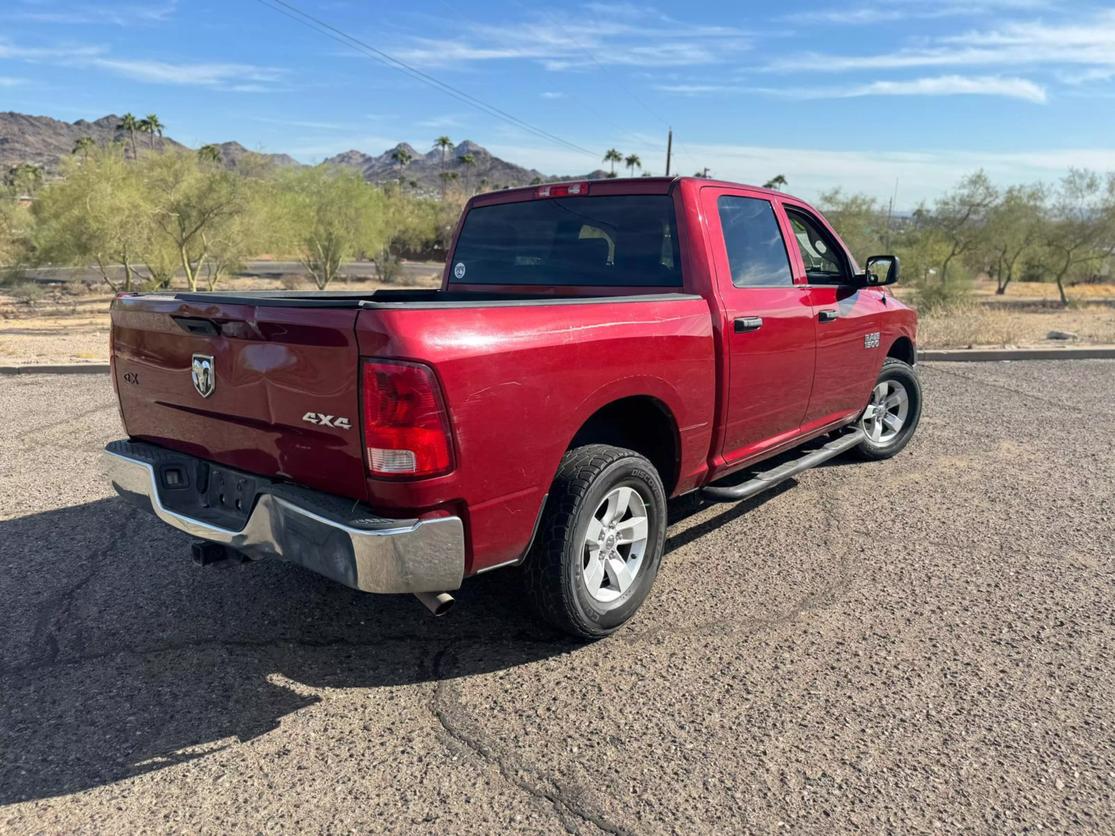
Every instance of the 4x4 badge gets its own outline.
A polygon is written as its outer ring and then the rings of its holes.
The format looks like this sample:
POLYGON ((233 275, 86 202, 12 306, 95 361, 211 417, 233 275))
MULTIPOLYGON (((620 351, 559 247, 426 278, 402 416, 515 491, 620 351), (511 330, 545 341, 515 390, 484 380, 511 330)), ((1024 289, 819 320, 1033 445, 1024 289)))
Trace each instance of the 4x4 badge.
POLYGON ((216 387, 214 357, 195 353, 192 357, 191 376, 195 390, 204 398, 210 397, 216 387))

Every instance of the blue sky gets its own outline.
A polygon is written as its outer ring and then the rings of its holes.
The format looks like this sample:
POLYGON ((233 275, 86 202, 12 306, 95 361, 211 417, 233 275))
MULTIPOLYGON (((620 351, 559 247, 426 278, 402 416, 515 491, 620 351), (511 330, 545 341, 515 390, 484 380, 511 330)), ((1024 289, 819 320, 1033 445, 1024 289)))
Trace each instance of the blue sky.
POLYGON ((500 120, 296 22, 261 0, 162 0, 110 2, 5 0, 0 8, 0 108, 75 120, 113 112, 158 113, 172 136, 191 145, 235 139, 250 147, 314 161, 352 147, 377 154, 401 139, 424 151, 439 134, 472 139, 508 159, 552 173, 577 173, 595 168, 607 147, 638 153, 648 171, 663 173, 666 125, 674 126, 676 168, 685 174, 707 166, 715 176, 757 183, 782 172, 791 191, 809 199, 834 186, 887 198, 897 183, 900 209, 931 198, 969 171, 983 166, 1001 184, 1059 177, 1070 165, 1115 170, 1115 8, 1098 4, 1033 0, 852 0, 835 3, 688 2, 639 5, 619 2, 533 3, 526 0, 413 0, 403 3, 290 0, 296 7, 584 151, 558 144, 500 120))

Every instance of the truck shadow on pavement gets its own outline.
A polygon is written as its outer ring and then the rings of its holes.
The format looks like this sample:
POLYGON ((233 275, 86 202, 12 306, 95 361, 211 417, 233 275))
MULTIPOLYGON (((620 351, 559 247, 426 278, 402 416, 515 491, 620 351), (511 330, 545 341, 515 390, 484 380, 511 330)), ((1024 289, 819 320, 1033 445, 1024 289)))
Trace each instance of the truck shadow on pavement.
MULTIPOLYGON (((527 608, 513 570, 472 578, 459 593, 457 606, 445 617, 436 620, 411 596, 370 596, 350 590, 278 561, 199 568, 188 558, 189 539, 114 498, 0 522, 0 648, 0 805, 45 798, 99 786, 202 757, 276 729, 281 719, 322 700, 322 688, 373 688, 438 681, 491 672, 578 650, 583 646, 538 623, 527 608)), ((724 507, 723 513, 668 537, 667 549, 680 548, 764 500, 724 507)), ((671 506, 671 524, 702 509, 701 503, 684 500, 671 506)))

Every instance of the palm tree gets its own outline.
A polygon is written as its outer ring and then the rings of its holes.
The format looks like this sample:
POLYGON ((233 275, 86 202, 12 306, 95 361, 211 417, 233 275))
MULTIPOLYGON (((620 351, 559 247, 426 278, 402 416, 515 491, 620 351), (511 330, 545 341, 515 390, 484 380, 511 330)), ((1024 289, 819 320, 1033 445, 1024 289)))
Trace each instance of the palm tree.
POLYGON ((140 128, 140 123, 134 115, 129 112, 122 117, 117 129, 126 131, 130 137, 133 159, 137 159, 136 137, 136 133, 140 128))
POLYGON ((441 162, 442 198, 445 198, 446 185, 448 178, 444 177, 448 151, 453 147, 452 140, 447 135, 443 135, 436 138, 433 148, 440 152, 441 162))
POLYGON ((637 154, 630 154, 624 158, 625 167, 629 170, 630 174, 629 176, 634 176, 634 170, 637 168, 642 169, 641 160, 637 154))
POLYGON ((610 164, 610 177, 615 177, 615 163, 623 163, 623 155, 616 148, 611 148, 604 154, 603 161, 610 164))
POLYGON ((81 154, 83 161, 87 160, 90 152, 96 145, 95 140, 89 136, 84 136, 75 141, 71 154, 81 154))
POLYGON ((786 176, 779 174, 766 182, 763 186, 763 188, 781 191, 788 183, 786 176))
POLYGON ((141 132, 148 134, 150 138, 149 143, 153 150, 155 136, 162 137, 165 126, 159 119, 156 114, 148 114, 144 119, 140 121, 138 128, 141 132))
POLYGON ((222 160, 220 148, 214 144, 206 144, 199 148, 197 152, 200 161, 219 164, 222 160))
POLYGON ((471 169, 476 165, 476 159, 474 155, 470 153, 466 153, 458 157, 458 161, 466 168, 465 178, 466 182, 466 187, 471 192, 470 177, 471 169))
POLYGON ((405 169, 413 159, 413 154, 407 148, 400 145, 395 148, 391 153, 392 158, 399 167, 399 180, 400 188, 403 184, 405 179, 405 169))
POLYGON ((446 160, 448 150, 453 147, 453 143, 450 137, 444 135, 437 138, 434 144, 434 148, 440 151, 443 164, 446 160))

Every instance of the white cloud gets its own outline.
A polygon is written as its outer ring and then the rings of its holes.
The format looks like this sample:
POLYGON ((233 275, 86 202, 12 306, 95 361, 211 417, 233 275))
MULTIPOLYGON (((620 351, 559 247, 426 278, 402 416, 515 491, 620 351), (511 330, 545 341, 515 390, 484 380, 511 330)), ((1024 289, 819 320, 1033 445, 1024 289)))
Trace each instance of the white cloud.
POLYGON ((282 70, 251 65, 228 63, 180 63, 138 59, 96 58, 89 62, 94 66, 140 81, 176 85, 242 87, 250 84, 254 89, 261 83, 278 81, 282 75, 282 70))
POLYGON ((1013 98, 1039 103, 1047 102, 1045 88, 1029 80, 1015 77, 947 75, 903 80, 879 80, 861 84, 841 87, 827 86, 801 87, 750 87, 710 84, 668 84, 656 85, 655 89, 664 92, 690 96, 751 94, 756 93, 779 98, 805 100, 878 96, 931 96, 980 95, 1013 98))
POLYGON ((278 68, 238 63, 182 62, 114 57, 104 45, 64 45, 46 47, 17 45, 6 39, 0 39, 0 59, 18 60, 28 63, 45 63, 60 66, 99 69, 142 82, 172 85, 198 86, 242 92, 265 92, 285 76, 285 71, 278 68))
POLYGON ((392 49, 392 54, 404 61, 430 67, 515 59, 536 61, 551 71, 584 69, 593 65, 613 65, 651 67, 674 67, 716 63, 728 56, 750 48, 748 33, 734 27, 686 23, 647 8, 636 10, 631 6, 594 4, 580 9, 578 15, 569 18, 562 9, 551 15, 537 15, 528 20, 493 25, 467 24, 449 38, 419 37, 392 49))
POLYGON ((1085 22, 1053 24, 1042 22, 1013 22, 988 30, 978 30, 930 40, 923 46, 876 54, 834 54, 810 53, 780 58, 770 64, 767 69, 783 71, 819 70, 829 72, 853 70, 961 66, 1074 66, 1115 67, 1115 10, 1104 10, 1085 22))
POLYGON ((782 20, 797 24, 821 24, 862 25, 909 20, 980 16, 1012 11, 1023 11, 1047 8, 1052 4, 1047 0, 937 0, 931 4, 920 0, 892 0, 885 4, 871 4, 801 12, 785 15, 782 20))
POLYGON ((981 95, 1015 98, 1038 103, 1045 103, 1047 99, 1045 88, 1025 79, 1012 77, 948 75, 899 81, 879 80, 832 93, 840 98, 882 95, 899 96, 919 95, 924 96, 981 95))
POLYGON ((2 19, 37 23, 71 25, 109 24, 120 26, 131 26, 163 22, 173 15, 177 7, 177 0, 167 0, 161 3, 140 3, 113 7, 105 4, 81 3, 53 6, 48 9, 36 4, 25 3, 22 10, 11 10, 2 15, 2 19))
POLYGON ((546 91, 541 93, 541 97, 545 99, 558 99, 565 98, 566 94, 562 92, 554 91, 546 91))
POLYGON ((7 76, 0 76, 0 88, 9 88, 19 86, 27 83, 26 79, 7 76))

